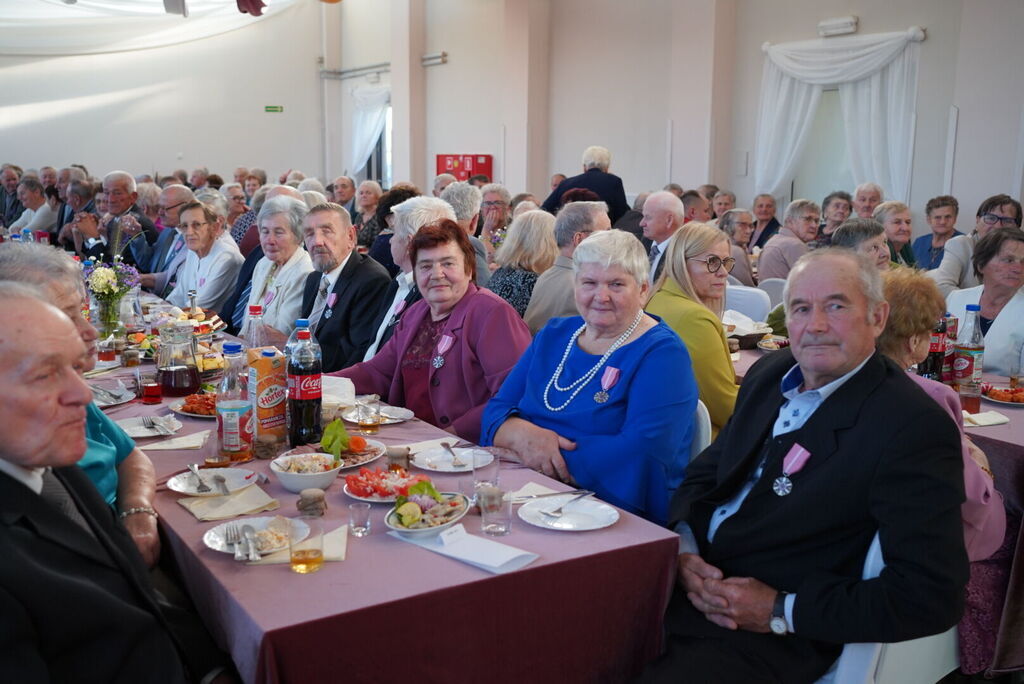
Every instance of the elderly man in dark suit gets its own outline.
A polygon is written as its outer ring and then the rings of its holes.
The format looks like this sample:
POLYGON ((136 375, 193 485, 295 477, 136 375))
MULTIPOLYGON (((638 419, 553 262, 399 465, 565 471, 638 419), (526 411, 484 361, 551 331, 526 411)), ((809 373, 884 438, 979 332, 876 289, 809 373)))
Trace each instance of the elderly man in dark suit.
POLYGON ((125 171, 112 171, 103 178, 103 191, 106 195, 108 212, 98 220, 93 214, 81 213, 76 215, 75 224, 84 238, 83 252, 86 256, 108 262, 119 253, 126 263, 146 270, 152 259, 153 246, 159 235, 153 223, 136 205, 137 195, 135 178, 125 171))
POLYGON ((347 211, 339 204, 327 203, 314 206, 303 221, 305 244, 316 270, 307 276, 301 309, 321 347, 323 356, 322 366, 325 373, 343 369, 362 360, 367 348, 374 340, 376 315, 389 286, 390 278, 386 269, 371 258, 355 251, 356 233, 347 211))
POLYGON ((557 212, 562 195, 571 189, 584 188, 595 192, 608 206, 610 220, 613 224, 629 210, 621 178, 609 172, 611 157, 610 153, 605 147, 591 146, 584 151, 582 159, 583 173, 564 180, 555 188, 543 203, 542 208, 552 213, 557 212))
POLYGON ((692 462, 671 506, 670 524, 681 533, 680 584, 667 613, 668 651, 645 675, 646 681, 743 682, 814 682, 831 666, 845 643, 902 641, 944 631, 959 620, 968 572, 960 510, 964 498, 963 467, 956 427, 949 417, 895 365, 874 350, 888 313, 876 268, 852 251, 831 248, 813 251, 800 260, 789 276, 785 297, 791 349, 770 354, 752 368, 741 387, 734 415, 714 443, 692 462), (876 579, 860 579, 865 556, 877 532, 886 566, 876 579))
POLYGON ((187 677, 176 644, 138 552, 131 539, 83 472, 75 465, 86 449, 86 408, 93 396, 77 371, 87 350, 71 321, 57 309, 32 296, 25 286, 0 283, 0 405, 5 417, 0 424, 0 594, 0 669, 6 682, 72 681, 85 682, 185 682, 187 677))

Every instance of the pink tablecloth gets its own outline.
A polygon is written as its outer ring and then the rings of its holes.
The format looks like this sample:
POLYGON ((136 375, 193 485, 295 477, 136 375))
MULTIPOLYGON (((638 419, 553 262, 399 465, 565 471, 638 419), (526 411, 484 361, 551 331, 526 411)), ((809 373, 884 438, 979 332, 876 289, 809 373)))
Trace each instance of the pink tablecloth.
MULTIPOLYGON (((246 682, 303 681, 438 681, 470 677, 502 682, 547 680, 565 682, 626 681, 660 651, 662 615, 674 580, 678 538, 673 533, 622 511, 619 522, 607 529, 583 533, 564 533, 532 527, 515 518, 511 534, 499 541, 539 554, 539 559, 520 571, 497 576, 389 537, 382 521, 388 505, 374 505, 371 536, 360 539, 350 537, 346 561, 326 564, 320 572, 306 576, 294 575, 286 565, 248 567, 202 545, 202 534, 216 523, 200 523, 175 502, 179 495, 166 490, 158 493, 156 504, 165 538, 164 553, 172 555, 199 610, 218 642, 231 653, 246 682)), ((381 428, 380 441, 399 444, 444 436, 438 429, 418 421, 381 428)), ((202 461, 203 451, 150 451, 160 481, 184 468, 188 461, 202 461)), ((501 483, 514 490, 531 480, 558 489, 565 487, 533 471, 502 463, 501 483)), ((346 522, 346 499, 340 478, 327 492, 329 530, 346 522)), ((297 495, 286 492, 273 478, 264 490, 281 501, 280 514, 294 515, 297 495)), ((108 411, 115 420, 149 412, 153 409, 134 402, 108 411)), ((215 427, 215 422, 184 417, 182 434, 215 427)), ((438 474, 434 477, 441 489, 457 489, 459 476, 438 474)), ((479 516, 466 516, 465 525, 470 534, 480 534, 479 516)), ((269 473, 266 461, 245 466, 269 473)))

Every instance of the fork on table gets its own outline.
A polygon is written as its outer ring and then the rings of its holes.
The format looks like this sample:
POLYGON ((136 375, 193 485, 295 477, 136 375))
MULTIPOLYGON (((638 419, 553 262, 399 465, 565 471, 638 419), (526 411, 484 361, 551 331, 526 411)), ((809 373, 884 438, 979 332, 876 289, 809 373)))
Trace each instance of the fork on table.
POLYGON ((142 416, 141 419, 143 426, 147 429, 152 430, 161 435, 168 435, 172 433, 163 424, 159 423, 151 416, 142 416))
POLYGON ((225 540, 228 545, 234 547, 234 560, 239 561, 246 561, 247 555, 243 546, 243 539, 240 527, 237 522, 229 522, 225 529, 225 540))

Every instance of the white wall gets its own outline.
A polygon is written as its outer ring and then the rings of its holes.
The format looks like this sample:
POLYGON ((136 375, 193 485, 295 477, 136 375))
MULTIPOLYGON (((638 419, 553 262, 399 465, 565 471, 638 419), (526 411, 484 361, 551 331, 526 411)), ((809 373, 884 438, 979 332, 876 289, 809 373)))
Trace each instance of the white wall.
POLYGON ((119 167, 137 173, 170 170, 204 165, 228 178, 236 165, 262 166, 274 175, 292 167, 316 174, 320 164, 320 114, 317 58, 320 48, 320 2, 302 2, 292 9, 234 32, 175 46, 127 53, 45 58, 0 57, 4 96, 0 127, 4 158, 28 167, 82 162, 97 176, 119 167), (284 105, 282 114, 264 113, 264 105, 284 105))

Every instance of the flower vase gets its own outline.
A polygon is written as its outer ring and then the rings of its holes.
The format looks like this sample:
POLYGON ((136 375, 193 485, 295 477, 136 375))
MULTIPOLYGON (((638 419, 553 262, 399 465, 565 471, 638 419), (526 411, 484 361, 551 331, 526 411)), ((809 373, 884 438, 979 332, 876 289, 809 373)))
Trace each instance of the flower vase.
POLYGON ((120 306, 123 295, 96 297, 96 314, 93 324, 97 329, 101 340, 106 339, 113 335, 117 336, 124 331, 120 317, 120 306))

